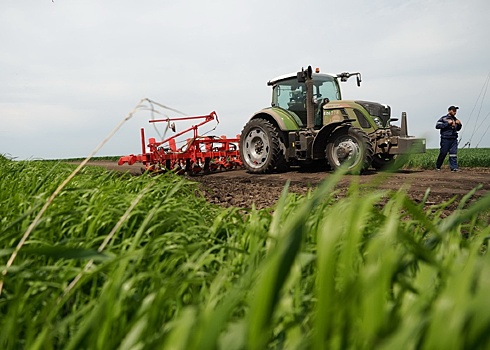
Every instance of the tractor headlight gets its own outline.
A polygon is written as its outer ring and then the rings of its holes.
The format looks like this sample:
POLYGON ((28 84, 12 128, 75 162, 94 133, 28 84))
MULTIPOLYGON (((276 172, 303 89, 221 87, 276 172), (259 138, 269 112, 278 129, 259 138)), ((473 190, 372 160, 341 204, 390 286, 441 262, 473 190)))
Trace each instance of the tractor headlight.
POLYGON ((380 118, 379 117, 375 117, 374 120, 375 124, 380 128, 384 127, 383 126, 383 124, 380 118))

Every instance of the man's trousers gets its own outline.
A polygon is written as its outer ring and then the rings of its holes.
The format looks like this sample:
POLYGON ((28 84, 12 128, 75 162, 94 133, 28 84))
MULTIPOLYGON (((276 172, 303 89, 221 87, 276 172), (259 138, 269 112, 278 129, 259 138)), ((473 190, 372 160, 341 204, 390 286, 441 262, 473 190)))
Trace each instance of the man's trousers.
POLYGON ((436 162, 436 168, 440 169, 442 165, 447 154, 449 153, 449 163, 451 170, 458 169, 457 157, 458 143, 457 139, 451 139, 441 138, 440 145, 440 152, 436 162))

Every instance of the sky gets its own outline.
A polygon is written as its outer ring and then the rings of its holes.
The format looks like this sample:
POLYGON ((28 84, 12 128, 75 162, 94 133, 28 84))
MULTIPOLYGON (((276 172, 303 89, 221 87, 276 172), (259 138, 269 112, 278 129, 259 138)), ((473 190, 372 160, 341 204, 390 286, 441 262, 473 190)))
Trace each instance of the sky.
MULTIPOLYGON (((323 73, 361 72, 363 81, 360 89, 353 79, 342 85, 344 99, 363 99, 391 105, 392 117, 400 117, 403 111, 407 112, 409 135, 427 138, 427 148, 438 148, 439 136, 434 124, 450 105, 460 106, 457 117, 463 122, 460 147, 469 142, 471 147, 490 147, 490 96, 487 90, 490 73, 490 46, 488 41, 490 4, 489 0, 372 0, 305 0, 301 2, 286 0, 137 1, 121 0, 0 0, 0 153, 16 159, 55 159, 88 156, 136 106, 141 99, 147 98, 190 115, 204 115, 216 110, 220 124, 202 127, 199 132, 235 137, 254 113, 270 105, 271 91, 266 82, 277 76, 297 71, 306 66, 319 67, 323 73)), ((136 154, 141 152, 140 128, 145 128, 147 137, 161 137, 165 124, 160 124, 158 134, 148 120, 153 117, 149 111, 138 109, 99 152, 97 156, 136 154)), ((163 111, 161 117, 179 117, 176 113, 163 111)), ((177 132, 187 127, 177 124, 177 132)))

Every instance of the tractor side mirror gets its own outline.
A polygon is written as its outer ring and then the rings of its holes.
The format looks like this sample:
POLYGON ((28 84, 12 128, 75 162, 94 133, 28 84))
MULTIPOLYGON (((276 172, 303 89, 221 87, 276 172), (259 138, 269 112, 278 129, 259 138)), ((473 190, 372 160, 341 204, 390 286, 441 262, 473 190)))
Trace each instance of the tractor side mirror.
POLYGON ((350 77, 355 75, 356 76, 357 86, 360 87, 361 81, 362 81, 360 73, 354 73, 344 72, 336 75, 338 79, 339 77, 341 82, 346 82, 350 77))

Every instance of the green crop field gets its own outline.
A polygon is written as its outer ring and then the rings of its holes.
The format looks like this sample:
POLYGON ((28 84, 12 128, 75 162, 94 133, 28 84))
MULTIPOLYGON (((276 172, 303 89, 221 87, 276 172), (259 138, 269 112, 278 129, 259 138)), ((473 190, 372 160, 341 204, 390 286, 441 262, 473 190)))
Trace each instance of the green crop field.
MULTIPOLYGON (((490 194, 470 203, 471 193, 464 197, 451 216, 441 215, 451 202, 430 206, 412 201, 404 192, 360 191, 356 184, 351 185, 347 195, 339 199, 334 189, 342 174, 334 173, 320 186, 306 196, 289 194, 286 187, 275 207, 262 210, 222 209, 207 203, 198 191, 197 185, 173 174, 131 177, 89 166, 74 174, 75 166, 63 162, 13 161, 0 156, 0 349, 485 349, 490 347, 490 256, 488 252, 490 194)), ((466 157, 463 149, 459 155, 462 167, 466 157)), ((411 165, 424 167, 422 159, 411 165)))
MULTIPOLYGON (((472 149, 465 148, 458 150, 458 165, 461 167, 490 167, 490 148, 484 148, 472 149)), ((431 169, 435 168, 435 163, 439 153, 439 149, 429 149, 425 152, 427 153, 410 155, 408 161, 405 165, 406 168, 412 168, 431 169)), ((448 157, 446 157, 444 166, 448 166, 448 157)))

